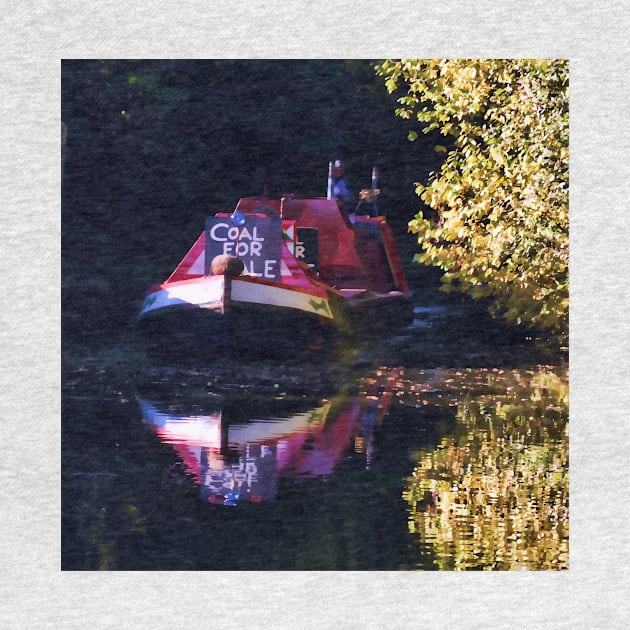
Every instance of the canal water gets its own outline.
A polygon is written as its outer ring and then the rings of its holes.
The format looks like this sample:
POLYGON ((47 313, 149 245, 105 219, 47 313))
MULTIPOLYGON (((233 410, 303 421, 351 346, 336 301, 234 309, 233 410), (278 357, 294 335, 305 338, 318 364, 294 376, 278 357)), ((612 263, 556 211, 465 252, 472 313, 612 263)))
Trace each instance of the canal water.
POLYGON ((286 356, 282 359, 230 356, 187 361, 149 358, 132 341, 124 340, 108 348, 64 347, 62 411, 62 569, 71 570, 555 570, 568 569, 568 370, 566 353, 541 336, 524 335, 490 319, 479 306, 454 301, 417 306, 414 323, 384 339, 338 347, 331 354, 286 356))

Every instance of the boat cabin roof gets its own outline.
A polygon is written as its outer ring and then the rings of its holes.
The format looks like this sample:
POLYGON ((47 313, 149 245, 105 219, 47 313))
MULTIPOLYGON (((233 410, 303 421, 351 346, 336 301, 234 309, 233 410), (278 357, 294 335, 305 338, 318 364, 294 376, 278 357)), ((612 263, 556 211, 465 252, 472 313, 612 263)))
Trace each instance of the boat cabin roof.
POLYGON ((302 199, 263 200, 258 198, 242 198, 235 209, 244 213, 258 213, 263 208, 273 209, 283 220, 295 221, 299 228, 313 228, 318 230, 319 272, 321 279, 333 286, 365 286, 365 269, 355 247, 354 232, 346 222, 335 200, 326 198, 302 199))
MULTIPOLYGON (((285 221, 295 221, 297 228, 312 228, 317 230, 318 266, 318 276, 322 282, 341 291, 357 291, 367 289, 381 293, 393 290, 409 291, 390 230, 382 218, 357 217, 353 226, 341 212, 335 200, 323 198, 305 199, 284 198, 279 200, 252 198, 241 198, 234 210, 247 214, 279 216, 285 221)), ((203 276, 205 267, 205 232, 203 232, 166 282, 175 282, 203 276)), ((304 273, 287 249, 282 255, 287 272, 282 281, 290 284, 303 281, 304 273)))

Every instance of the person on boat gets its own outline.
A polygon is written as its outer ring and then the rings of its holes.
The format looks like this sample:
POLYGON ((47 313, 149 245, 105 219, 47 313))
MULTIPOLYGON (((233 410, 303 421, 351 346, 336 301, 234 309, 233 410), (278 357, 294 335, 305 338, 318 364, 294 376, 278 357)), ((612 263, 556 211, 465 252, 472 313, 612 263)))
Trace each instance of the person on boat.
POLYGON ((344 164, 342 160, 334 160, 332 167, 332 197, 337 200, 338 205, 340 205, 341 209, 349 213, 353 213, 353 196, 347 184, 344 173, 345 173, 344 164))

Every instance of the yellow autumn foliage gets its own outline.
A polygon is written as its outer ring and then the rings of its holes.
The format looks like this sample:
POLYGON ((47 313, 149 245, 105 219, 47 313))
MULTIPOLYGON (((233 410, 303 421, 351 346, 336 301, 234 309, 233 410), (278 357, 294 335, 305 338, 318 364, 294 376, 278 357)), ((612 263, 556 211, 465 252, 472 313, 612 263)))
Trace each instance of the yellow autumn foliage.
POLYGON ((568 266, 569 214, 569 167, 568 61, 564 60, 495 59, 481 60, 402 60, 388 60, 375 67, 389 91, 399 95, 398 116, 419 121, 425 133, 437 130, 448 139, 435 147, 440 151, 449 144, 440 172, 430 174, 427 184, 416 182, 416 190, 423 202, 438 213, 439 221, 425 220, 421 210, 409 224, 409 230, 417 235, 421 249, 415 261, 443 268, 445 289, 461 291, 476 297, 490 297, 494 303, 492 309, 514 323, 548 329, 563 337, 568 334, 569 290, 568 266))

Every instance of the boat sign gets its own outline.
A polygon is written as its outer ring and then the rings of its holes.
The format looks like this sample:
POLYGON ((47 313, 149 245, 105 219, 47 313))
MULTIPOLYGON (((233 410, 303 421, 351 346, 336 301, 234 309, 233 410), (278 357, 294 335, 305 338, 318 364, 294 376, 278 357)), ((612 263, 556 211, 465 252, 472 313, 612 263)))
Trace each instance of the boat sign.
POLYGON ((244 273, 264 279, 279 281, 281 268, 282 234, 282 219, 278 217, 267 217, 246 215, 246 220, 243 226, 234 226, 228 217, 207 217, 206 222, 206 240, 205 273, 208 274, 212 260, 217 256, 226 254, 240 257, 244 265, 244 273))

